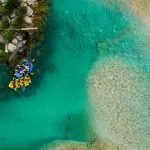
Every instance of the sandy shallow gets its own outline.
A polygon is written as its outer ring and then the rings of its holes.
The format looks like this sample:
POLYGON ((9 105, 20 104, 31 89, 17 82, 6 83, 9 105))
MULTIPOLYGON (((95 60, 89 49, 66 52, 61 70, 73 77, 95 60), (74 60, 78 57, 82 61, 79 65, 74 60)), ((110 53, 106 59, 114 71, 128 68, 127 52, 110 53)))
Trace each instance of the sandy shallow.
POLYGON ((105 0, 104 4, 111 7, 112 5, 113 4, 118 5, 121 11, 122 11, 126 13, 132 13, 140 20, 142 24, 147 26, 148 27, 147 30, 150 31, 150 20, 149 22, 150 18, 150 1, 148 0, 105 0), (124 6, 127 6, 129 8, 128 11, 132 11, 130 12, 126 12, 127 11, 126 7, 124 6))
POLYGON ((114 143, 119 144, 123 144, 127 150, 148 150, 150 147, 150 117, 149 119, 150 112, 149 107, 150 109, 150 83, 148 79, 136 68, 131 67, 123 62, 118 58, 113 58, 108 61, 108 60, 101 61, 94 67, 88 80, 89 100, 93 108, 93 113, 94 115, 93 120, 93 124, 95 132, 98 136, 100 135, 99 131, 103 129, 96 130, 99 128, 98 124, 101 119, 102 114, 104 117, 105 126, 107 129, 108 133, 108 138, 114 143))
POLYGON ((91 143, 85 143, 70 141, 56 141, 52 143, 44 146, 40 149, 43 150, 124 150, 120 147, 122 146, 117 146, 114 144, 113 144, 110 142, 109 141, 101 142, 96 141, 91 143))

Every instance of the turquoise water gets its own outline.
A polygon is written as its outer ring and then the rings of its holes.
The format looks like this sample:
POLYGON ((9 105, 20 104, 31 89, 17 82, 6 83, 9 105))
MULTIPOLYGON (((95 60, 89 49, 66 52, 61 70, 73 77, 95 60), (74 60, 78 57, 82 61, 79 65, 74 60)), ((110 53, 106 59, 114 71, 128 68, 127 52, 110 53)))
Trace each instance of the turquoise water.
MULTIPOLYGON (((124 55, 129 53, 138 56, 133 60, 140 60, 138 57, 140 53, 139 46, 139 41, 135 39, 136 35, 131 32, 134 26, 134 23, 130 24, 130 18, 122 14, 115 5, 113 10, 101 5, 101 0, 98 4, 96 0, 63 0, 63 3, 59 0, 52 0, 52 8, 49 13, 53 16, 48 20, 48 25, 45 29, 45 40, 42 46, 42 52, 41 56, 37 58, 36 64, 40 71, 40 73, 32 77, 33 79, 33 84, 23 93, 17 94, 7 88, 7 84, 10 79, 5 73, 1 74, 1 81, 2 85, 0 93, 0 149, 11 147, 10 149, 16 149, 15 147, 36 149, 41 144, 57 139, 65 139, 80 140, 84 141, 88 140, 84 126, 85 126, 86 122, 84 122, 84 112, 87 105, 86 83, 85 85, 86 77, 93 64, 96 60, 98 55, 102 56, 117 55, 125 57, 124 55), (106 47, 101 47, 99 53, 98 43, 106 43, 106 47), (115 39, 114 42, 108 42, 108 39, 111 40, 115 39)), ((7 68, 1 66, 5 72, 7 68)), ((128 56, 129 61, 133 59, 128 56)))

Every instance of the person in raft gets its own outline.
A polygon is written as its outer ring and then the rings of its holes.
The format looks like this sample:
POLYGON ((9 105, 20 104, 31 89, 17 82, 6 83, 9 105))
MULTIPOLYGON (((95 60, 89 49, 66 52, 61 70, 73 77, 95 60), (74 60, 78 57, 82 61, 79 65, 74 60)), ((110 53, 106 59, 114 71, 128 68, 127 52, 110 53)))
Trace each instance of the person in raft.
POLYGON ((33 63, 34 59, 32 60, 25 60, 22 65, 17 65, 15 70, 15 74, 14 74, 16 78, 20 78, 27 75, 32 74, 31 71, 32 73, 33 67, 33 63))

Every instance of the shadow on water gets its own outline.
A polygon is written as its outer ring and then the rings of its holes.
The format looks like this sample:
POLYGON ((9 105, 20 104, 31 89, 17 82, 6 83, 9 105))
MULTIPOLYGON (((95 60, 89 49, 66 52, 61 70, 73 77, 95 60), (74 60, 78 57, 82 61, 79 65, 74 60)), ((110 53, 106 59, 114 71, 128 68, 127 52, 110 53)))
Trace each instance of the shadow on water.
MULTIPOLYGON (((35 59, 34 66, 34 74, 35 75, 31 76, 32 80, 32 85, 26 88, 25 92, 21 91, 15 92, 12 90, 8 88, 8 83, 11 81, 12 77, 8 72, 9 68, 6 68, 8 67, 4 65, 0 65, 0 93, 3 93, 1 94, 0 95, 0 101, 6 101, 6 102, 12 99, 12 97, 16 97, 18 99, 21 97, 29 97, 37 93, 36 92, 36 91, 40 85, 40 84, 46 73, 51 73, 55 72, 56 67, 52 61, 47 61, 50 60, 51 60, 51 58, 55 49, 54 46, 56 44, 53 44, 54 40, 54 25, 56 29, 56 25, 51 22, 55 22, 53 20, 53 15, 49 13, 48 17, 44 31, 44 39, 40 46, 35 49, 32 50, 32 53, 30 57, 35 59), (38 49, 40 52, 40 54, 38 56, 37 53, 38 49), (46 45, 46 49, 45 50, 44 45, 46 45)), ((50 8, 52 13, 52 3, 53 2, 49 3, 49 10, 50 8)))

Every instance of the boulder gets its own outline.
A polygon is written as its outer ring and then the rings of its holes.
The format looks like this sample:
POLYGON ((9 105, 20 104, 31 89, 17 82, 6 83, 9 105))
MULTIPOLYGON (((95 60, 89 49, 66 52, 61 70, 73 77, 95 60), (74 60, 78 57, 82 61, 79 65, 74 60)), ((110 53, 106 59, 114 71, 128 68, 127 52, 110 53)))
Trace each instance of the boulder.
POLYGON ((28 6, 26 7, 27 11, 27 16, 29 16, 29 17, 33 15, 33 11, 31 7, 28 6))
POLYGON ((32 24, 32 18, 28 16, 25 16, 24 19, 25 23, 30 24, 32 24))
POLYGON ((22 40, 22 36, 21 35, 17 35, 19 36, 16 36, 17 40, 21 41, 22 40))
POLYGON ((30 5, 34 6, 36 2, 36 0, 26 0, 27 4, 30 5))
MULTIPOLYGON (((17 46, 11 43, 7 44, 6 43, 7 51, 10 52, 14 52, 12 51, 16 50, 17 47, 15 47, 17 46)), ((6 50, 6 49, 5 48, 5 50, 6 50)))
POLYGON ((18 40, 16 38, 12 40, 12 43, 16 45, 18 42, 18 40))
POLYGON ((20 42, 15 46, 18 48, 24 47, 22 46, 24 45, 22 41, 20 42))

